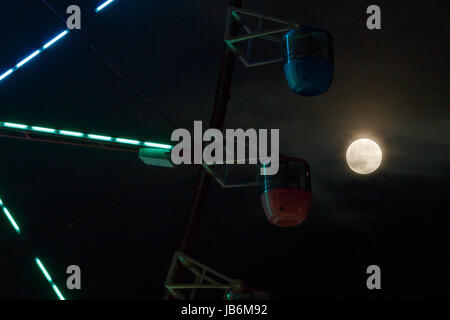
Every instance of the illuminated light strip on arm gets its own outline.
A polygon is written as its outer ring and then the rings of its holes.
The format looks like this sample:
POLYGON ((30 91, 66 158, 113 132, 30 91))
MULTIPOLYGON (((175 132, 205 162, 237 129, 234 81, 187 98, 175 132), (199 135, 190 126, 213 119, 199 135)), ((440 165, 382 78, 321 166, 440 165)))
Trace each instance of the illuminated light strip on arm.
POLYGON ((65 300, 64 296, 62 295, 60 291, 56 285, 53 281, 51 277, 42 263, 38 257, 35 257, 35 261, 38 266, 45 277, 60 300, 65 300))
POLYGON ((68 33, 68 30, 66 30, 64 31, 51 40, 43 46, 43 49, 46 49, 53 45, 54 43, 63 37, 68 33))
POLYGON ((126 139, 120 138, 116 138, 115 141, 119 143, 135 145, 140 145, 143 143, 137 140, 126 139))
POLYGON ((68 30, 65 30, 47 43, 41 48, 35 51, 24 59, 18 63, 12 68, 0 75, 0 81, 2 80, 27 63, 52 45, 57 41, 65 36, 68 32, 68 30))
MULTIPOLYGON (((34 58, 42 52, 50 47, 56 42, 62 38, 69 33, 69 29, 66 29, 55 37, 42 46, 41 48, 35 51, 27 57, 18 63, 12 68, 11 68, 0 75, 0 81, 1 81, 7 77, 19 68, 34 58)), ((96 8, 96 12, 98 12, 113 2, 115 0, 108 0, 98 7, 96 8)))
POLYGON ((6 122, 2 124, 6 127, 20 129, 27 129, 28 126, 27 125, 12 123, 6 122))
MULTIPOLYGON (((40 132, 51 134, 69 135, 79 137, 87 136, 92 139, 99 139, 99 137, 105 138, 104 136, 88 135, 80 133, 41 127, 10 123, 0 123, 0 127, 10 128, 20 130, 26 130, 40 132)), ((19 68, 21 67, 34 58, 42 52, 50 47, 59 40, 69 33, 67 29, 48 42, 42 47, 31 54, 11 68, 0 75, 0 81, 1 81, 10 75, 19 68)), ((43 274, 60 300, 65 300, 65 299, 38 257, 35 257, 35 261, 43 274)), ((17 233, 20 235, 21 231, 18 225, 0 198, 0 207, 17 233)), ((97 8, 97 12, 110 4, 114 0, 109 0, 101 6, 97 8)), ((170 150, 172 146, 168 146, 170 150)))
POLYGON ((19 68, 35 57, 40 53, 41 53, 41 50, 37 50, 31 54, 23 60, 16 65, 17 68, 19 68))
POLYGON ((105 136, 98 135, 92 134, 87 134, 88 138, 97 140, 106 141, 112 141, 113 139, 113 138, 105 136))
MULTIPOLYGON (((26 58, 21 61, 15 66, 4 72, 0 74, 0 81, 1 81, 10 75, 19 68, 21 67, 29 61, 31 60, 39 54, 50 47, 56 42, 62 38, 69 33, 69 29, 66 29, 44 45, 39 49, 35 51, 26 58)), ((98 12, 113 2, 115 0, 109 0, 97 7, 95 11, 98 12)))
POLYGON ((77 137, 82 137, 85 135, 82 133, 70 131, 60 130, 59 133, 63 135, 77 137))
POLYGON ((32 126, 31 129, 35 131, 49 133, 56 133, 56 130, 55 129, 47 128, 32 126))
POLYGON ((137 140, 121 138, 116 138, 103 135, 92 134, 88 134, 79 132, 63 130, 59 130, 51 128, 36 126, 31 126, 23 124, 14 123, 8 122, 0 122, 0 128, 7 129, 12 129, 16 131, 21 131, 36 132, 58 136, 65 136, 72 137, 85 140, 94 140, 133 146, 142 146, 160 149, 171 150, 172 146, 167 144, 163 144, 152 142, 141 141, 137 140))
POLYGON ((0 81, 7 77, 8 76, 12 73, 13 73, 14 70, 12 69, 10 69, 1 75, 0 76, 0 81))
POLYGON ((0 207, 6 216, 17 233, 19 234, 21 233, 20 229, 18 225, 14 219, 11 214, 3 203, 3 202, 0 198, 0 207))
POLYGON ((104 3, 97 7, 95 11, 98 12, 100 11, 113 2, 115 0, 109 0, 105 2, 104 3))
MULTIPOLYGON (((42 263, 39 258, 35 257, 35 261, 44 275, 47 280, 50 284, 52 288, 60 300, 65 300, 65 299, 54 282, 42 263)), ((15 221, 11 214, 6 207, 1 199, 0 200, 0 207, 3 211, 13 227, 18 234, 22 233, 21 232, 20 229, 18 225, 15 221)))
POLYGON ((163 144, 156 143, 150 142, 144 142, 144 145, 148 147, 158 148, 165 149, 172 149, 172 146, 167 145, 163 144))

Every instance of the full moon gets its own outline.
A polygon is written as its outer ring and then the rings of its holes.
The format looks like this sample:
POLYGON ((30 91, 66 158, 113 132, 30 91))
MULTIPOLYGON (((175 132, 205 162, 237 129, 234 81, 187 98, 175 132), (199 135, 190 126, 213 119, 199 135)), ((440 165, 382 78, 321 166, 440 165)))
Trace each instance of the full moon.
POLYGON ((375 171, 380 166, 382 159, 382 152, 379 146, 373 141, 369 139, 359 139, 350 144, 347 150, 346 155, 347 164, 349 165, 350 169, 359 174, 369 174, 375 171))

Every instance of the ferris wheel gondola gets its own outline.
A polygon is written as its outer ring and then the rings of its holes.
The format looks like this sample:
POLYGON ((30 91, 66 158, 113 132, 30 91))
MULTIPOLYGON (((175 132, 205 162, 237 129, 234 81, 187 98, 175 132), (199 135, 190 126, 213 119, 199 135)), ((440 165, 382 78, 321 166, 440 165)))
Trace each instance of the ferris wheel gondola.
POLYGON ((306 220, 311 207, 312 198, 311 183, 311 177, 309 164, 304 159, 285 156, 280 156, 279 170, 276 175, 265 175, 260 176, 261 195, 261 202, 268 221, 279 227, 291 227, 296 226, 306 220))
POLYGON ((316 96, 328 91, 332 82, 334 71, 334 61, 332 39, 330 33, 322 29, 303 26, 299 29, 289 31, 283 36, 282 45, 284 68, 285 76, 290 89, 297 94, 305 96, 316 96))

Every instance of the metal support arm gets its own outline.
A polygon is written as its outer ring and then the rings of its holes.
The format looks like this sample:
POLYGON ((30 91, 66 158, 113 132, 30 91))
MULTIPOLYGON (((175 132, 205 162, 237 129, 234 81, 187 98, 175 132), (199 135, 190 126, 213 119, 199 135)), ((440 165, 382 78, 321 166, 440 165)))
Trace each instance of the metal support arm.
POLYGON ((197 289, 222 289, 226 291, 233 289, 238 290, 242 289, 243 285, 242 280, 233 279, 226 276, 178 251, 176 251, 173 257, 169 272, 166 279, 165 286, 171 295, 178 300, 186 300, 186 297, 178 290, 187 289, 191 289, 190 300, 194 300, 197 289), (181 265, 195 275, 195 283, 189 283, 185 284, 173 283, 175 270, 181 265), (213 275, 217 280, 213 279, 213 275))
POLYGON ((225 188, 232 188, 247 187, 258 186, 260 182, 256 181, 245 182, 235 183, 229 183, 209 166, 207 164, 203 163, 202 165, 205 170, 208 174, 210 176, 222 187, 225 188))
POLYGON ((245 67, 252 67, 281 62, 283 58, 279 57, 251 62, 250 60, 251 52, 251 41, 258 38, 268 40, 279 44, 281 41, 279 34, 287 32, 293 29, 297 29, 301 27, 296 21, 288 21, 262 14, 260 14, 247 10, 233 7, 229 7, 228 11, 227 24, 225 32, 225 37, 224 41, 229 48, 239 59, 245 67), (233 20, 240 24, 247 33, 248 34, 230 37, 229 26, 233 20), (240 15, 250 16, 258 19, 259 20, 257 32, 253 32, 251 28, 246 25, 240 15), (284 25, 277 28, 265 31, 261 31, 263 21, 269 21, 284 25), (235 44, 243 41, 247 41, 247 52, 245 54, 235 46, 235 44))

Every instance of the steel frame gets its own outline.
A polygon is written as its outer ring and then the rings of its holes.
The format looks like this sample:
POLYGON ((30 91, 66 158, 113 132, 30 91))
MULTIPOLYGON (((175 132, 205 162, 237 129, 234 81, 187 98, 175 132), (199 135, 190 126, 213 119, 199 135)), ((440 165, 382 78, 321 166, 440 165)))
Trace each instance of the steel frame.
POLYGON ((255 180, 255 181, 244 182, 230 183, 225 180, 227 180, 226 175, 223 177, 215 171, 208 165, 204 163, 202 165, 204 169, 208 174, 211 178, 212 178, 223 188, 229 189, 230 188, 251 187, 255 186, 259 186, 259 182, 255 180))
MULTIPOLYGON (((229 4, 226 22, 224 39, 225 47, 223 51, 222 58, 215 96, 215 101, 210 123, 210 128, 223 129, 228 102, 230 98, 230 92, 233 72, 236 57, 242 62, 245 67, 253 67, 281 62, 282 58, 278 57, 266 60, 257 61, 251 62, 251 43, 253 39, 261 38, 278 44, 282 41, 278 34, 301 28, 301 25, 294 21, 288 21, 262 14, 239 8, 242 6, 242 0, 229 0, 229 4), (258 28, 257 32, 253 32, 244 22, 240 15, 254 17, 259 19, 258 28), (262 22, 265 20, 281 24, 283 27, 266 31, 262 31, 262 22), (235 44, 243 41, 247 41, 247 52, 245 54, 236 48, 235 44), (248 33, 245 35, 239 35, 239 28, 242 27, 248 33)), ((211 179, 216 180, 222 187, 227 188, 250 186, 256 185, 256 182, 229 184, 211 169, 207 165, 203 164, 198 176, 190 209, 188 221, 178 250, 175 254, 166 281, 166 291, 163 299, 169 299, 169 295, 178 299, 183 297, 175 290, 188 287, 192 289, 199 288, 213 288, 210 286, 200 286, 202 282, 189 285, 178 285, 171 283, 172 279, 178 279, 180 275, 180 264, 177 263, 178 255, 189 252, 191 250, 193 239, 198 229, 211 179)))
POLYGON ((258 38, 277 43, 281 43, 280 33, 284 33, 293 29, 297 29, 301 28, 301 25, 294 21, 288 21, 243 9, 234 7, 229 7, 228 12, 224 40, 229 49, 236 55, 245 67, 255 67, 269 64, 282 62, 282 58, 280 57, 256 61, 251 61, 252 40, 258 38), (244 35, 231 36, 230 31, 230 26, 232 21, 237 22, 248 33, 244 35), (246 25, 244 20, 241 15, 257 18, 258 20, 258 27, 256 32, 246 25), (284 25, 281 27, 265 31, 262 31, 262 24, 264 20, 284 25), (247 48, 245 53, 238 49, 235 44, 243 41, 247 41, 247 48))
POLYGON ((225 290, 225 295, 227 291, 234 289, 240 291, 243 287, 243 283, 241 280, 230 278, 178 251, 177 250, 174 254, 168 274, 165 283, 165 287, 174 298, 180 300, 186 300, 186 297, 179 291, 185 289, 190 289, 191 291, 189 296, 189 300, 193 300, 198 289, 220 289, 225 290), (195 283, 175 283, 176 274, 181 266, 193 273, 195 277, 195 283), (213 279, 212 276, 218 278, 218 280, 213 279))

